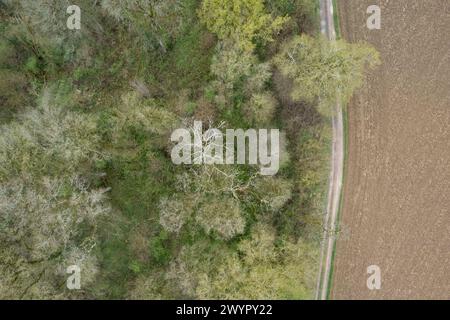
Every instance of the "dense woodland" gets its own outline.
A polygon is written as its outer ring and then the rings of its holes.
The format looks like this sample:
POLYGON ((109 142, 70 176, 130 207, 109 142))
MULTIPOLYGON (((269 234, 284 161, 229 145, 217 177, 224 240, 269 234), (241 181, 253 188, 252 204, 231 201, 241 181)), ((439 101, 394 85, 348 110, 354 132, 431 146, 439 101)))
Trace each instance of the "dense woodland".
POLYGON ((313 297, 317 276, 330 156, 330 107, 337 98, 347 100, 361 83, 365 70, 378 64, 377 52, 363 44, 331 43, 320 37, 318 30, 318 1, 312 0, 90 0, 0 0, 0 298, 71 299, 167 299, 188 298, 307 299, 313 297), (195 120, 231 128, 278 128, 282 130, 282 158, 280 170, 276 176, 261 176, 256 165, 173 165, 170 156, 170 134, 176 128, 190 125, 195 120), (81 267, 81 290, 66 289, 66 267, 74 264, 81 267), (68 30, 66 9, 71 3, 81 7, 81 30, 68 30))

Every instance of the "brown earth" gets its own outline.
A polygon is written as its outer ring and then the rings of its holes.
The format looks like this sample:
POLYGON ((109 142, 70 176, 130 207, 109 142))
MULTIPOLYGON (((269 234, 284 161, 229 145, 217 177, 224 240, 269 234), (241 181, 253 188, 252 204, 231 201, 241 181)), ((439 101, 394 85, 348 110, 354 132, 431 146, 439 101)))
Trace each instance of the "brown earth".
POLYGON ((365 86, 357 94, 348 108, 349 131, 347 169, 344 185, 344 199, 340 225, 350 234, 337 241, 335 266, 331 297, 335 299, 412 299, 417 298, 450 299, 450 0, 338 0, 339 12, 343 37, 352 42, 363 40, 372 44, 380 51, 383 64, 376 72, 372 72, 365 86), (374 4, 381 6, 381 30, 370 30, 366 28, 367 7, 374 4), (382 289, 370 291, 366 286, 368 265, 378 265, 381 269, 382 289))

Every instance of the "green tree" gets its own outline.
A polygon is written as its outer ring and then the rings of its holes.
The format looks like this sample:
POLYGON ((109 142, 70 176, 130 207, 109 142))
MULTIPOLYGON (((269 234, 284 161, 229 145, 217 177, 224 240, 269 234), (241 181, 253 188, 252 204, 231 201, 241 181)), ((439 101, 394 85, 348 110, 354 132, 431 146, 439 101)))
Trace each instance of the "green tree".
POLYGON ((276 212, 280 210, 292 196, 292 192, 293 184, 288 180, 280 178, 270 177, 263 177, 256 180, 254 188, 260 198, 261 203, 267 206, 270 211, 276 212))
POLYGON ((159 207, 160 211, 160 223, 166 231, 171 232, 178 233, 192 213, 193 207, 195 204, 194 197, 186 195, 187 196, 182 196, 176 195, 175 197, 169 198, 164 198, 160 199, 159 207))
POLYGON ((81 7, 81 20, 82 26, 80 30, 68 30, 66 23, 69 16, 66 10, 73 2, 66 0, 45 0, 39 1, 17 0, 6 0, 6 6, 10 24, 10 28, 5 36, 16 40, 37 58, 44 60, 46 64, 55 65, 59 65, 63 63, 73 63, 81 61, 82 50, 79 49, 88 45, 88 42, 92 41, 93 33, 102 33, 102 28, 98 21, 92 1, 86 0, 77 1, 77 5, 81 7))
POLYGON ((289 30, 296 34, 303 32, 314 32, 318 25, 318 1, 314 0, 266 0, 265 2, 268 10, 275 15, 289 15, 291 19, 285 29, 289 30))
POLYGON ((181 29, 183 20, 182 13, 182 6, 178 0, 133 0, 129 1, 113 0, 101 0, 101 6, 106 12, 118 21, 126 23, 131 29, 139 34, 143 40, 147 40, 144 43, 154 47, 159 47, 162 51, 166 52, 168 43, 170 39, 176 36, 181 29))
POLYGON ((217 261, 215 272, 203 272, 199 269, 198 282, 196 290, 197 297, 201 299, 312 299, 314 290, 316 271, 314 266, 318 263, 315 259, 317 252, 313 245, 300 241, 277 241, 274 229, 269 225, 260 223, 253 227, 251 238, 241 241, 238 247, 238 252, 227 255, 223 261, 217 261))
POLYGON ((85 283, 93 280, 96 272, 96 258, 92 254, 92 250, 95 245, 97 217, 108 213, 111 209, 105 196, 107 189, 92 187, 96 180, 90 176, 95 161, 101 157, 97 151, 99 140, 96 135, 95 120, 84 115, 67 110, 55 103, 64 99, 55 98, 47 90, 37 108, 29 110, 21 115, 20 121, 13 121, 0 127, 0 257, 0 273, 5 276, 0 281, 0 297, 13 298, 56 298, 65 295, 60 284, 64 282, 66 267, 75 264, 84 269, 85 283))
POLYGON ((229 240, 239 234, 243 233, 245 226, 245 221, 242 217, 238 201, 230 197, 212 197, 206 200, 201 205, 195 217, 196 222, 200 224, 204 229, 208 233, 214 232, 220 236, 223 240, 229 240))
POLYGON ((199 13, 200 18, 206 25, 209 30, 217 35, 222 40, 230 39, 237 43, 243 50, 250 51, 254 49, 254 42, 259 40, 263 42, 272 41, 272 35, 281 30, 282 26, 289 19, 286 17, 278 17, 274 18, 266 12, 263 0, 230 0, 226 1, 218 0, 203 0, 199 13))
POLYGON ((280 52, 273 60, 283 75, 292 79, 294 84, 291 95, 294 100, 301 100, 313 103, 318 98, 321 104, 330 105, 339 97, 344 103, 349 100, 355 89, 361 86, 365 71, 369 68, 373 68, 380 63, 378 52, 367 44, 360 43, 356 44, 350 44, 342 40, 330 42, 323 38, 314 38, 304 35, 295 37, 284 44, 280 52))
POLYGON ((270 124, 273 118, 276 108, 277 104, 276 100, 270 92, 266 92, 260 93, 253 94, 249 102, 247 102, 244 108, 245 115, 250 119, 257 125, 262 126, 270 124))
POLYGON ((212 60, 211 67, 211 73, 215 76, 215 80, 210 84, 216 93, 215 100, 219 106, 229 105, 233 95, 242 91, 248 99, 254 94, 264 90, 272 74, 270 64, 268 63, 260 63, 256 55, 251 52, 244 50, 234 43, 229 41, 222 41, 217 45, 216 52, 212 60))

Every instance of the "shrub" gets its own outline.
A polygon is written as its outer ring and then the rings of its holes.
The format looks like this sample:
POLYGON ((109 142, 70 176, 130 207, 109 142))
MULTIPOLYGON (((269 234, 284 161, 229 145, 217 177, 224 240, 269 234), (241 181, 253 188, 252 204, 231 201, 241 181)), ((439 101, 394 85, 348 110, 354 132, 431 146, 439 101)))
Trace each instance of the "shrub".
POLYGON ((160 230, 162 231, 150 240, 149 246, 150 252, 150 256, 154 263, 158 265, 164 265, 169 262, 171 257, 171 253, 168 247, 168 243, 169 237, 168 233, 164 230, 160 230))

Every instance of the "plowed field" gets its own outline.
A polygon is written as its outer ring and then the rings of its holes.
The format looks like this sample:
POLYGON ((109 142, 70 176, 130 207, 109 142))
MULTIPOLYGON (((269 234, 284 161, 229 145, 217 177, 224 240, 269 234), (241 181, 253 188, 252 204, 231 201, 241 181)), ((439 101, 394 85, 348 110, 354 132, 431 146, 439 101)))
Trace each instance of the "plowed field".
POLYGON ((348 154, 344 187, 344 199, 340 225, 348 233, 337 241, 331 299, 404 299, 423 298, 450 299, 450 0, 339 0, 338 5, 343 37, 352 42, 363 40, 372 44, 380 51, 383 64, 376 71, 371 73, 366 84, 356 95, 348 108, 348 154), (370 30, 366 27, 367 7, 374 4, 381 6, 381 30, 370 30), (368 265, 378 265, 381 269, 381 289, 370 291, 366 285, 368 265))

